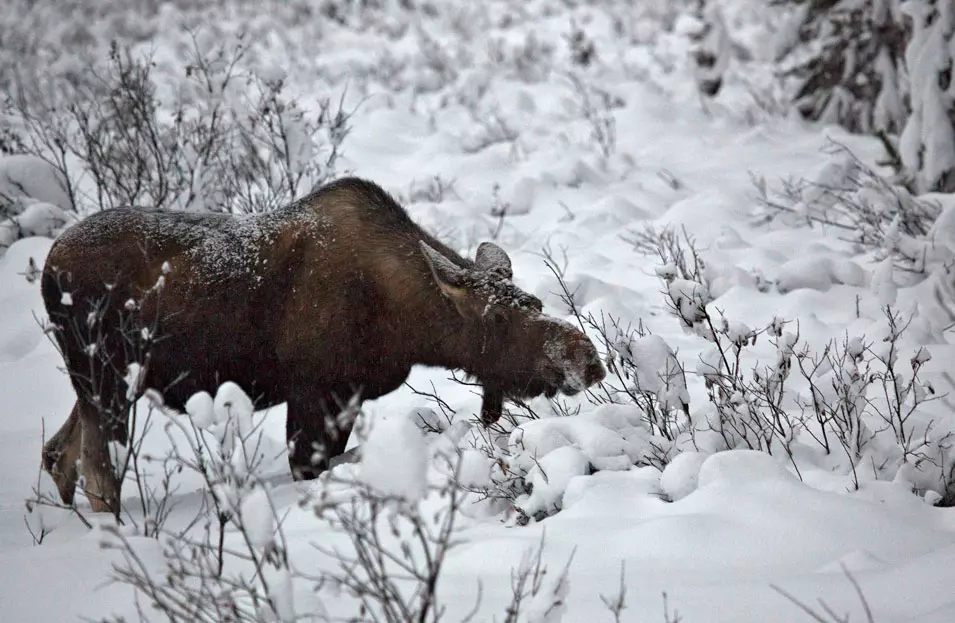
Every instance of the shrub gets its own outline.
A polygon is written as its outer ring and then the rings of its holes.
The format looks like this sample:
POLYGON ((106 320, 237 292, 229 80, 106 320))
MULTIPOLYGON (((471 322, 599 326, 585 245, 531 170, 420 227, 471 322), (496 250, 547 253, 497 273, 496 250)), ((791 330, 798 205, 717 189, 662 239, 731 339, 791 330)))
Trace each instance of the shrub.
POLYGON ((910 31, 903 18, 899 0, 876 0, 872 2, 845 2, 841 0, 773 0, 773 4, 790 6, 793 10, 792 25, 780 30, 778 56, 782 75, 796 81, 794 103, 798 111, 806 118, 842 125, 851 131, 868 132, 879 130, 899 133, 908 113, 904 83, 905 66, 903 58, 910 31))
POLYGON ((73 210, 81 215, 117 206, 241 213, 266 212, 292 200, 332 176, 342 141, 348 133, 348 114, 327 100, 320 101, 317 113, 309 113, 288 97, 284 76, 264 76, 241 68, 249 47, 241 37, 233 43, 208 43, 204 37, 194 36, 183 67, 185 79, 171 85, 161 83, 151 59, 138 57, 114 42, 104 64, 92 64, 81 78, 48 83, 21 75, 7 107, 21 133, 26 152, 44 159, 64 175, 73 210))

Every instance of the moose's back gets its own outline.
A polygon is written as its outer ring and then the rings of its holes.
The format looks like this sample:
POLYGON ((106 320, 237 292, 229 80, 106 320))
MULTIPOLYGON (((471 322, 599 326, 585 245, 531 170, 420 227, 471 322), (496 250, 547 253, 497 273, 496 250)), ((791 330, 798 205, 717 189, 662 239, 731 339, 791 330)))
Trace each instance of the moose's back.
POLYGON ((45 265, 42 286, 44 302, 51 322, 68 328, 57 336, 68 362, 80 366, 92 344, 108 354, 110 365, 120 370, 149 353, 147 386, 162 390, 168 403, 181 408, 188 396, 201 389, 210 390, 222 381, 232 380, 261 393, 270 394, 279 370, 274 359, 274 325, 289 291, 298 254, 295 233, 287 213, 243 217, 124 209, 116 209, 95 214, 69 229, 53 244, 45 265))

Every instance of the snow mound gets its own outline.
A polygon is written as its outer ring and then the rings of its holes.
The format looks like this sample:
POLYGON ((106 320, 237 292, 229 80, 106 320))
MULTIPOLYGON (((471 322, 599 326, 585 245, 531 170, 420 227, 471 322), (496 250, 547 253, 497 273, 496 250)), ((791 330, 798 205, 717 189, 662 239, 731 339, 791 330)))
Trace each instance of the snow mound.
POLYGON ((264 550, 272 540, 274 529, 274 512, 267 493, 259 486, 247 494, 241 502, 240 513, 242 525, 253 546, 257 549, 264 550))
POLYGON ((663 470, 660 480, 660 489, 673 501, 677 501, 685 497, 697 489, 701 467, 706 462, 708 455, 699 452, 685 451, 675 457, 663 470))
POLYGON ((21 202, 29 203, 40 202, 53 205, 63 211, 72 210, 72 204, 66 191, 68 187, 65 177, 54 166, 35 156, 18 154, 0 157, 0 205, 8 201, 14 204, 21 202))
POLYGON ((76 220, 72 214, 51 203, 43 202, 37 202, 27 206, 25 210, 14 219, 20 230, 22 236, 36 236, 53 237, 65 226, 72 223, 76 220))
POLYGON ((848 285, 856 287, 865 287, 868 282, 868 273, 860 266, 851 260, 825 257, 801 257, 788 262, 779 268, 776 279, 777 290, 781 293, 787 293, 799 289, 805 288, 826 292, 834 285, 848 285))
POLYGON ((590 463, 585 455, 575 447, 567 445, 553 450, 537 461, 526 478, 532 487, 532 493, 525 499, 517 499, 516 504, 527 516, 534 516, 540 513, 550 513, 561 509, 565 491, 572 478, 590 474, 590 463))
POLYGON ((765 453, 752 450, 730 450, 711 455, 700 465, 698 479, 698 488, 703 488, 717 483, 739 485, 768 481, 786 481, 795 480, 794 476, 778 463, 776 459, 765 453))
POLYGON ((46 317, 39 289, 38 275, 52 242, 48 238, 30 237, 15 242, 0 259, 0 316, 3 320, 0 324, 0 362, 14 362, 30 354, 45 338, 36 319, 46 317))
POLYGON ((539 183, 533 179, 525 177, 516 181, 509 193, 505 209, 507 215, 516 216, 528 214, 532 210, 535 200, 539 183))
POLYGON ((458 468, 457 475, 459 483, 464 487, 477 489, 482 488, 488 488, 491 484, 491 471, 493 467, 493 461, 483 452, 473 449, 467 449, 462 452, 458 468))
POLYGON ((360 466, 360 478, 366 484, 384 494, 399 497, 411 502, 416 502, 426 495, 428 483, 427 479, 429 456, 427 445, 417 425, 408 417, 377 418, 362 448, 360 466))
MULTIPOLYGON (((218 389, 212 406, 216 424, 223 424, 233 420, 237 428, 237 435, 246 436, 252 431, 252 416, 255 408, 252 401, 242 388, 232 381, 221 384, 218 389)), ((193 403, 197 406, 202 403, 193 403)))
POLYGON ((529 473, 537 462, 556 450, 566 447, 575 447, 587 461, 599 469, 628 469, 638 455, 638 447, 619 433, 603 425, 590 416, 579 416, 572 418, 553 418, 536 420, 522 425, 511 433, 509 444, 512 457, 511 467, 522 473, 529 473))

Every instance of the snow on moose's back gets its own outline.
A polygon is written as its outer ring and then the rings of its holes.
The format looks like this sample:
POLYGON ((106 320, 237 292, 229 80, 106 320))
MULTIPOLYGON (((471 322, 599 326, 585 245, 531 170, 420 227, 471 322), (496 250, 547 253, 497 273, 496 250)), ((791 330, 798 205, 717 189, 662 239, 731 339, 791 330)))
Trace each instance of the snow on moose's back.
POLYGON ((57 245, 75 245, 79 248, 99 248, 115 244, 133 232, 141 245, 158 248, 182 247, 200 282, 210 285, 243 275, 259 276, 271 267, 264 264, 263 250, 277 244, 282 234, 290 227, 298 227, 308 231, 319 244, 323 244, 328 225, 326 217, 316 211, 307 209, 304 202, 296 202, 270 213, 233 215, 218 213, 195 213, 152 210, 133 210, 113 209, 97 213, 84 220, 79 227, 69 228, 57 241, 57 245))

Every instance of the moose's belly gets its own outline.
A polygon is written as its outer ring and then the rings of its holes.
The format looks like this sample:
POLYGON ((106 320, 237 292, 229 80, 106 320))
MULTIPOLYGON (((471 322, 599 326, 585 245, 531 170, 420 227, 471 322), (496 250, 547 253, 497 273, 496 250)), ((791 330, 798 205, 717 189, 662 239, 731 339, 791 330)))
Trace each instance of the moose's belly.
POLYGON ((214 396, 219 385, 228 381, 238 384, 249 396, 258 408, 267 408, 286 400, 288 387, 287 372, 276 361, 274 350, 263 327, 238 313, 200 316, 185 316, 178 321, 172 320, 166 322, 151 349, 149 369, 146 381, 149 387, 161 391, 165 404, 180 410, 184 409, 186 401, 196 392, 205 391, 214 396))

